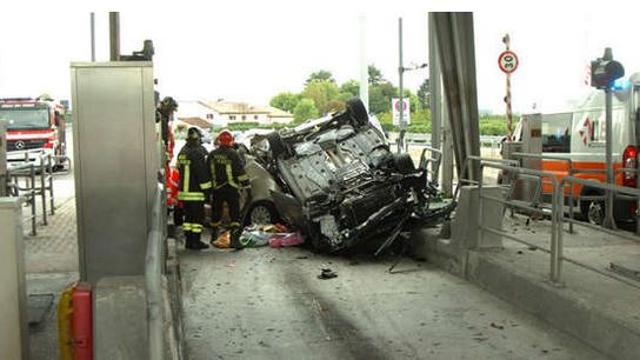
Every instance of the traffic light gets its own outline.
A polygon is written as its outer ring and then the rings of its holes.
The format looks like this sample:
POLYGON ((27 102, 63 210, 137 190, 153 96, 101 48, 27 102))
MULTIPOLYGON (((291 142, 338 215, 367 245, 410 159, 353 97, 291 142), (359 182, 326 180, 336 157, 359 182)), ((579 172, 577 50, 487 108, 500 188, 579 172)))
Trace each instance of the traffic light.
POLYGON ((613 59, 611 48, 606 48, 605 53, 603 57, 591 62, 591 86, 600 89, 604 89, 611 88, 616 80, 624 76, 625 73, 623 65, 613 59))

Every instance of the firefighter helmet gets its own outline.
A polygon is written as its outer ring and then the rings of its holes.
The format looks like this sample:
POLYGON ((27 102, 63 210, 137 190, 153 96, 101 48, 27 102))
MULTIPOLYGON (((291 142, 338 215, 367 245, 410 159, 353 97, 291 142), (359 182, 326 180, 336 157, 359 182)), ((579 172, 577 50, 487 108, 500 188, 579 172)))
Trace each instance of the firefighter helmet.
POLYGON ((197 140, 201 140, 203 136, 200 130, 196 127, 191 127, 188 129, 187 138, 190 139, 197 140))
POLYGON ((220 132, 217 138, 217 143, 222 146, 228 147, 232 147, 234 144, 234 137, 232 133, 228 130, 225 129, 220 132))

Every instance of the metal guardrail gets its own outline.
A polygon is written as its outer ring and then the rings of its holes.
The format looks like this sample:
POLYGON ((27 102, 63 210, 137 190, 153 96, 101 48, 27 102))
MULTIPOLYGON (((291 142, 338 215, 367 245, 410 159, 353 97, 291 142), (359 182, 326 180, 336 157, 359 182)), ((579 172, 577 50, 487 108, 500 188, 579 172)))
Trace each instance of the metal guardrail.
POLYGON ((439 181, 439 173, 440 165, 442 157, 442 151, 427 145, 422 145, 422 151, 421 153, 419 167, 424 168, 431 176, 431 180, 437 182, 439 181), (427 152, 431 153, 431 157, 427 157, 427 152), (430 165, 430 167, 427 166, 430 165))
MULTIPOLYGON (((568 157, 548 155, 515 152, 511 155, 521 158, 531 158, 544 160, 566 161, 568 166, 567 171, 568 176, 574 176, 577 174, 606 174, 606 169, 589 169, 575 168, 573 160, 568 157)), ((564 195, 564 187, 563 190, 563 197, 568 199, 570 218, 575 220, 575 212, 576 200, 606 200, 606 195, 585 195, 579 194, 577 198, 574 195, 573 184, 569 189, 568 194, 564 195)), ((634 173, 638 174, 638 169, 628 168, 619 168, 615 170, 615 174, 624 173, 634 173)), ((630 197, 627 197, 623 194, 618 194, 618 198, 625 198, 632 200, 637 200, 637 209, 640 209, 640 199, 634 196, 630 197)), ((640 212, 636 212, 636 234, 640 236, 640 212)), ((574 222, 569 222, 569 232, 574 233, 574 222)))
POLYGON ((7 169, 7 182, 8 194, 14 196, 24 196, 31 209, 30 214, 25 220, 31 222, 31 236, 37 235, 37 229, 36 198, 40 196, 42 207, 42 217, 43 225, 48 225, 47 210, 47 191, 49 194, 49 205, 50 215, 55 215, 55 202, 53 182, 54 159, 60 158, 50 154, 46 154, 41 150, 24 151, 25 158, 23 163, 14 164, 7 169), (39 162, 38 164, 31 160, 30 155, 34 153, 38 155, 36 158, 39 162), (20 181, 21 178, 25 179, 25 186, 21 188, 20 181), (38 187, 36 177, 40 178, 38 187))
MULTIPOLYGON (((515 166, 519 167, 520 163, 516 160, 507 159, 487 158, 479 156, 468 156, 462 168, 462 174, 467 174, 466 170, 473 161, 477 161, 478 163, 485 162, 496 163, 515 166)), ((465 185, 477 185, 478 181, 466 178, 459 178, 454 191, 453 198, 456 199, 460 191, 461 186, 465 185)))
POLYGON ((640 243, 640 237, 625 232, 612 230, 591 224, 579 222, 572 218, 565 216, 563 207, 564 201, 564 185, 576 183, 606 191, 611 191, 617 194, 625 194, 640 199, 640 189, 633 188, 603 183, 596 181, 584 179, 573 176, 565 176, 559 181, 553 173, 499 164, 494 162, 480 162, 481 176, 485 168, 494 168, 509 172, 518 176, 532 177, 541 179, 546 177, 553 186, 551 209, 551 223, 550 246, 549 250, 521 239, 501 230, 488 227, 483 220, 482 210, 483 206, 482 202, 486 200, 495 201, 511 207, 515 207, 535 213, 550 215, 539 208, 509 199, 502 199, 486 195, 482 193, 483 185, 482 176, 478 183, 480 201, 478 215, 478 235, 481 239, 485 232, 491 233, 525 245, 539 249, 544 252, 550 254, 550 268, 549 277, 552 282, 559 284, 562 280, 562 269, 564 261, 619 281, 633 287, 640 288, 640 285, 602 270, 580 261, 564 256, 564 248, 563 235, 565 222, 574 223, 599 231, 635 241, 640 243))
POLYGON ((165 255, 164 250, 167 238, 166 227, 166 216, 163 205, 166 203, 166 194, 163 186, 158 184, 154 198, 151 219, 151 226, 148 236, 147 250, 145 261, 145 282, 147 313, 147 327, 149 346, 149 359, 160 360, 164 359, 164 324, 163 307, 162 280, 164 271, 165 255))
MULTIPOLYGON (((573 160, 568 157, 550 155, 534 154, 528 153, 514 152, 511 156, 522 158, 522 159, 526 158, 542 160, 547 160, 562 161, 567 162, 568 168, 568 174, 572 175, 578 172, 573 168, 573 160)), ((569 205, 569 210, 573 219, 574 217, 574 202, 573 191, 574 190, 570 189, 568 197, 569 205)), ((570 223, 569 230, 570 233, 574 233, 573 224, 574 223, 570 223)), ((539 181, 544 182, 544 178, 539 181)))

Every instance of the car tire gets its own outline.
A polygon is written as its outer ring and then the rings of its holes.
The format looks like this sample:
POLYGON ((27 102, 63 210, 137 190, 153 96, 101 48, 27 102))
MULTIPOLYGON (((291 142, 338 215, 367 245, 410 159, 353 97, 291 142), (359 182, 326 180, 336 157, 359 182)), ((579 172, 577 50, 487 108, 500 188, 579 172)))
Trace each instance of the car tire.
POLYGON ((360 126, 364 125, 368 123, 369 118, 367 110, 362 101, 358 98, 353 98, 346 101, 346 108, 348 113, 353 121, 355 126, 360 126))
POLYGON ((402 154, 398 154, 394 155, 393 162, 394 162, 394 166, 399 173, 404 175, 411 174, 416 172, 416 168, 409 154, 404 153, 402 154))
POLYGON ((282 139, 278 132, 272 132, 266 135, 269 145, 271 153, 273 158, 276 159, 282 156, 288 157, 289 153, 288 148, 286 144, 282 139))
MULTIPOLYGON (((581 200, 579 205, 581 213, 585 221, 595 225, 602 225, 606 213, 605 209, 605 205, 604 201, 598 200, 581 200)), ((597 190, 593 189, 587 189, 583 191, 582 196, 593 196, 604 195, 597 190)))
POLYGON ((276 224, 281 220, 274 204, 268 201, 259 201, 252 205, 245 217, 245 225, 248 226, 253 224, 258 225, 276 224))

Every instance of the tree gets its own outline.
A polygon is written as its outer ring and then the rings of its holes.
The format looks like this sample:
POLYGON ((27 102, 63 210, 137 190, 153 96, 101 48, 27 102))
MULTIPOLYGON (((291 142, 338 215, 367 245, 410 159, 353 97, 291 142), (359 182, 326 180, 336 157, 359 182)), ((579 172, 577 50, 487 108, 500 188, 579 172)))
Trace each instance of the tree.
POLYGON ((417 93, 418 98, 422 109, 426 109, 430 108, 430 81, 427 77, 424 81, 420 86, 417 93))
POLYGON ((384 80, 381 72, 376 66, 372 64, 368 66, 368 75, 369 79, 368 80, 370 85, 377 85, 386 80, 384 80))
POLYGON ((393 98, 398 96, 398 89, 389 82, 385 81, 377 85, 369 85, 369 109, 371 113, 378 114, 390 111, 391 107, 391 103, 393 98))
POLYGON ((270 105, 274 107, 288 112, 292 114, 296 106, 301 99, 301 95, 290 92, 282 92, 271 98, 270 105))
POLYGON ((302 98, 298 103, 293 111, 294 119, 295 123, 299 123, 304 121, 319 116, 318 111, 316 108, 313 100, 306 98, 302 98))
POLYGON ((313 81, 319 80, 322 81, 329 81, 335 83, 335 79, 334 79, 332 74, 330 71, 322 70, 318 70, 320 71, 313 72, 306 81, 305 84, 306 85, 313 81))
POLYGON ((340 92, 345 95, 347 94, 350 96, 347 98, 355 97, 359 96, 359 82, 355 80, 349 80, 345 82, 340 86, 340 92))
POLYGON ((313 80, 307 84, 303 92, 303 97, 313 100, 316 108, 321 114, 326 114, 335 110, 333 100, 339 100, 340 91, 337 85, 333 82, 329 80, 313 80))

